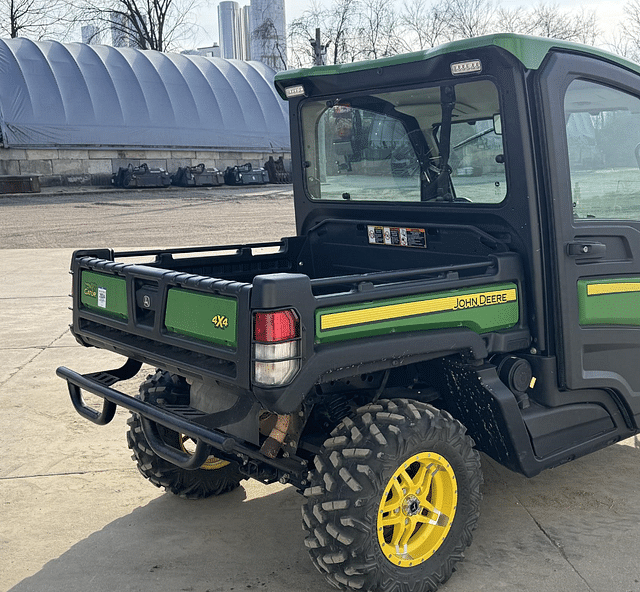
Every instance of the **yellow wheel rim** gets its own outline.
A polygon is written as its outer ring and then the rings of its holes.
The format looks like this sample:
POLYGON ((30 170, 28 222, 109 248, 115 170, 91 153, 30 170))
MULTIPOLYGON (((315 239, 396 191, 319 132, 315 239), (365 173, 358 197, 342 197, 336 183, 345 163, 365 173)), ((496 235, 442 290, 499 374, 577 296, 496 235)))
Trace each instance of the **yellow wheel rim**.
POLYGON ((445 540, 451 528, 457 507, 458 494, 456 476, 449 462, 442 456, 436 453, 423 452, 414 455, 402 463, 389 480, 382 496, 377 518, 377 532, 379 544, 386 558, 398 567, 412 567, 426 561, 435 553, 445 540))
MULTIPOLYGON (((200 468, 207 470, 216 470, 224 467, 230 464, 229 461, 222 460, 212 455, 211 454, 200 468)), ((195 447, 193 440, 189 437, 182 434, 180 436, 180 444, 183 451, 193 454, 195 447)))

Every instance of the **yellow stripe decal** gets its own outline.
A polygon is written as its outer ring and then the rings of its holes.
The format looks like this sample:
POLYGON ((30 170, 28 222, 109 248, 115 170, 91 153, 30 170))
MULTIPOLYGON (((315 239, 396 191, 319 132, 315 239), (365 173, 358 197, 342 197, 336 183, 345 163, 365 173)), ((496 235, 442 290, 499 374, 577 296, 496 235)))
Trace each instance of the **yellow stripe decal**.
POLYGON ((495 305, 516 301, 517 297, 516 288, 512 289, 482 292, 396 304, 321 315, 321 320, 320 324, 321 330, 326 330, 409 317, 434 313, 456 311, 495 305))
POLYGON ((640 282, 621 282, 619 283, 595 283, 587 285, 587 296, 593 296, 621 293, 640 292, 640 282))

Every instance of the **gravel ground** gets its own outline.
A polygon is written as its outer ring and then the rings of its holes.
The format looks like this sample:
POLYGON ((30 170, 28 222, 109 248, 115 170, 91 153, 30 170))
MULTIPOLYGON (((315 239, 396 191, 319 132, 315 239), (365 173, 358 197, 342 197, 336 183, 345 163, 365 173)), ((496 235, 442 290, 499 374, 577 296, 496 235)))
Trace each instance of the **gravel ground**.
POLYGON ((1 249, 70 247, 75 248, 102 247, 186 246, 224 244, 272 240, 295 234, 292 191, 290 185, 269 185, 260 187, 170 188, 155 190, 125 190, 105 189, 45 188, 41 194, 0 195, 0 216, 2 220, 1 249))

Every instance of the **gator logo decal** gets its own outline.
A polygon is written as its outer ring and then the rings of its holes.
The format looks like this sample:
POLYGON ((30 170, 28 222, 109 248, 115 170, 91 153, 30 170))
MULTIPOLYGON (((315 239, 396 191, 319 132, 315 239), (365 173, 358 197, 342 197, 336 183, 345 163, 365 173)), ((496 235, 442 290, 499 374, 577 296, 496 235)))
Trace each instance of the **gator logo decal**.
POLYGON ((84 295, 90 297, 97 298, 98 294, 98 291, 97 284, 92 282, 85 282, 83 291, 84 295))
POLYGON ((229 325, 229 321, 227 317, 223 315, 216 315, 212 320, 213 326, 219 329, 226 329, 229 325))

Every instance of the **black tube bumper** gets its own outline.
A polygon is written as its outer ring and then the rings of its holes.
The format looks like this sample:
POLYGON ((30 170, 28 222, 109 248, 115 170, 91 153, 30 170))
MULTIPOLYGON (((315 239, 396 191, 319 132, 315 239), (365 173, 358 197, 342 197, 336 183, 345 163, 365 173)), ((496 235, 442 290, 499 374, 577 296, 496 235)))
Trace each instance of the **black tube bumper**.
POLYGON ((199 468, 215 450, 222 454, 226 458, 232 457, 241 464, 267 465, 273 470, 277 478, 299 485, 306 477, 308 467, 306 461, 280 458, 271 459, 263 455, 258 448, 214 429, 200 425, 182 416, 177 408, 164 409, 116 390, 111 386, 116 382, 133 377, 141 367, 140 363, 131 359, 120 369, 82 375, 64 367, 59 367, 55 373, 67 382, 73 406, 80 415, 98 425, 105 425, 113 419, 118 405, 140 415, 145 436, 153 451, 162 458, 184 469, 193 470, 199 468), (196 443, 196 451, 192 454, 183 452, 166 445, 158 433, 157 424, 192 438, 196 443), (84 390, 103 399, 102 411, 97 411, 86 405, 81 395, 84 390))

